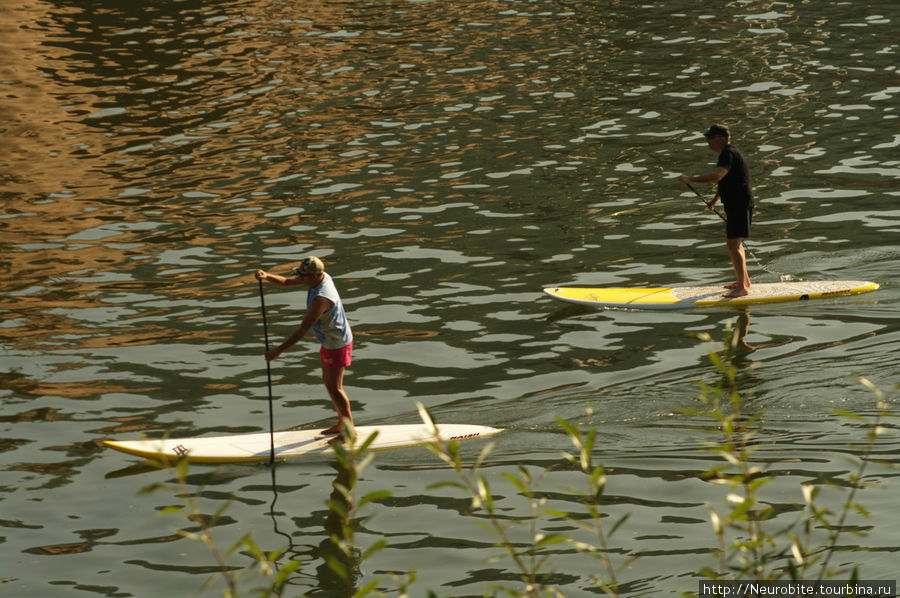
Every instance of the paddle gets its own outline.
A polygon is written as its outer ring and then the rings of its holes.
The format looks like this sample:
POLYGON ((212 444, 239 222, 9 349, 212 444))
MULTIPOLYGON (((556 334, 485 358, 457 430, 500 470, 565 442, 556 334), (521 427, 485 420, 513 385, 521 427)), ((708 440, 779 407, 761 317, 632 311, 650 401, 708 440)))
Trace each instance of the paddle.
POLYGON ((712 209, 722 220, 728 222, 725 216, 713 207, 710 203, 706 201, 700 193, 689 183, 685 183, 709 209, 712 209))
MULTIPOLYGON (((270 465, 274 463, 274 455, 275 451, 274 440, 274 425, 271 368, 270 362, 266 358, 266 364, 268 388, 269 414, 270 436, 270 465)), ((259 289, 261 304, 264 330, 265 346, 267 354, 269 350, 269 344, 265 303, 264 299, 263 282, 259 279, 259 289)))

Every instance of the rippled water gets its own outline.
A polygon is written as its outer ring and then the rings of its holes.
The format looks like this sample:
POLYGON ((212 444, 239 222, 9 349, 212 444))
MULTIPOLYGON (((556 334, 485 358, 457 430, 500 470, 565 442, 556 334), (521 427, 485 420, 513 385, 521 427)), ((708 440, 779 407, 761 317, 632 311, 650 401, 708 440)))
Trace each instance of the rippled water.
MULTIPOLYGON (((177 536, 178 518, 157 515, 176 498, 137 490, 171 476, 101 447, 102 438, 266 431, 268 409, 256 267, 283 271, 310 252, 324 257, 349 310, 358 341, 347 383, 358 423, 417 422, 415 401, 426 404, 438 420, 504 426, 487 471, 500 510, 513 521, 528 517, 528 503, 503 477, 521 464, 540 474, 552 509, 580 510, 572 487, 584 482, 559 455, 570 443, 553 421, 560 416, 599 431, 595 458, 608 468, 607 520, 631 516, 610 542, 615 562, 638 556, 620 575, 628 595, 671 595, 696 588, 696 569, 713 563, 708 503, 723 508, 724 492, 701 477, 716 461, 703 449, 711 425, 679 410, 697 405, 695 381, 717 379, 698 331, 720 339, 729 325, 745 331, 738 378, 748 411, 764 410, 759 459, 780 476, 765 492, 781 526, 799 517, 800 483, 830 480, 844 485, 866 431, 831 409, 874 414, 874 396, 846 374, 865 376, 888 391, 898 382, 900 246, 897 3, 734 3, 718 8, 677 0, 637 5, 619 2, 218 2, 84 3, 19 0, 0 6, 0 183, 3 272, 0 588, 4 596, 153 596, 193 594, 214 567, 204 546, 177 536), (759 208, 748 244, 753 279, 861 279, 881 282, 881 291, 851 298, 755 307, 745 313, 716 309, 668 313, 573 310, 542 296, 540 287, 563 282, 603 285, 715 284, 729 279, 721 222, 673 180, 681 172, 703 172, 715 162, 699 135, 712 121, 727 121, 751 164, 759 208)), ((384 537, 390 546, 364 564, 362 583, 379 576, 385 591, 395 587, 390 572, 418 571, 411 595, 481 595, 500 582, 518 588, 513 569, 467 510, 465 496, 429 485, 453 478, 427 451, 412 449, 380 453, 359 490, 389 489, 393 496, 368 507, 356 535, 363 548, 384 537)), ((249 531, 265 549, 284 548, 306 563, 291 585, 295 594, 331 595, 319 555, 334 470, 325 463, 197 468, 188 481, 209 513, 235 499, 215 533, 224 547, 249 531)), ((898 443, 894 421, 880 438, 860 501, 872 514, 849 522, 868 536, 843 536, 834 565, 860 565, 863 578, 895 578, 900 537, 895 498, 898 443)), ((277 427, 319 426, 333 417, 318 377, 314 345, 306 344, 274 364, 277 427)), ((594 595, 598 562, 557 546, 550 580, 569 596, 594 595)), ((272 335, 286 335, 298 323, 303 295, 266 289, 272 335)), ((546 519, 544 529, 582 536, 565 521, 546 519)))

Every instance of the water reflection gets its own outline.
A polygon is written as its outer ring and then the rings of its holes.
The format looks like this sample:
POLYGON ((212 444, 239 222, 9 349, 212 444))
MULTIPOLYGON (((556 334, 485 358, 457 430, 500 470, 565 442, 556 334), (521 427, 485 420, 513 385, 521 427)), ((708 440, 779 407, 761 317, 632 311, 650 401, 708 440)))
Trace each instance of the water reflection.
MULTIPOLYGON (((309 517, 294 519, 295 530, 287 531, 282 520, 286 512, 275 509, 284 490, 284 497, 291 506, 296 506, 296 498, 291 487, 280 487, 276 480, 278 475, 288 478, 295 473, 291 467, 283 464, 270 467, 272 500, 268 507, 274 533, 284 545, 278 548, 282 553, 274 564, 279 569, 289 562, 297 567, 285 581, 288 586, 306 587, 307 596, 353 596, 361 577, 360 564, 361 550, 355 546, 355 535, 359 527, 353 494, 359 472, 356 468, 357 463, 338 458, 327 464, 335 473, 331 483, 331 492, 325 503, 327 510, 312 510, 309 517), (307 545, 305 540, 316 536, 323 536, 318 545, 307 545), (298 543, 294 538, 303 538, 304 543, 298 543)), ((321 490, 323 486, 317 484, 317 489, 321 490)), ((321 477, 322 481, 331 478, 321 477)))
POLYGON ((359 550, 353 544, 355 522, 351 518, 354 508, 352 497, 347 495, 347 489, 351 488, 351 471, 339 463, 333 463, 332 467, 336 470, 336 476, 332 484, 332 491, 327 503, 328 507, 328 514, 325 520, 325 537, 313 551, 318 563, 316 570, 320 588, 311 594, 353 596, 357 588, 357 582, 361 574, 359 570, 359 550))
POLYGON ((750 324, 751 320, 750 315, 751 311, 749 307, 742 308, 734 325, 733 336, 733 346, 736 352, 735 355, 739 362, 744 357, 757 350, 777 346, 781 344, 776 342, 760 343, 751 344, 746 341, 746 337, 750 330, 750 324))

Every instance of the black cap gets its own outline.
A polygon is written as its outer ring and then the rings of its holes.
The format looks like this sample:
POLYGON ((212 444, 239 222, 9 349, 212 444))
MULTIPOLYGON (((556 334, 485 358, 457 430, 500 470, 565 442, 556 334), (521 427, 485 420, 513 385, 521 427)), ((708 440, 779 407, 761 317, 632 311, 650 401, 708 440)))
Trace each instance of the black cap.
POLYGON ((708 139, 713 137, 720 136, 728 138, 730 137, 730 131, 727 126, 721 125, 714 125, 709 128, 709 130, 703 135, 708 139))

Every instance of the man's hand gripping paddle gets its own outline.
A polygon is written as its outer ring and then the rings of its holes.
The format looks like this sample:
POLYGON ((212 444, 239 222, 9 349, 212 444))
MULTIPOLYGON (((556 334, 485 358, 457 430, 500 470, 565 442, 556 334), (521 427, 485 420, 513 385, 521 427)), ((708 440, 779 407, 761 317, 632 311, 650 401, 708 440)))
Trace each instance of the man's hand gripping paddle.
MULTIPOLYGON (((791 275, 775 271, 765 267, 751 250, 747 247, 746 240, 742 239, 741 242, 746 252, 766 271, 774 274, 778 274, 782 282, 796 279, 791 275)), ((689 183, 685 183, 698 197, 702 201, 705 203, 708 208, 713 210, 723 221, 727 222, 726 217, 705 200, 699 192, 689 183)))
POLYGON ((717 214, 722 220, 727 222, 726 218, 723 214, 713 207, 711 203, 706 201, 700 193, 689 183, 685 183, 689 189, 694 192, 697 196, 706 206, 717 214))

